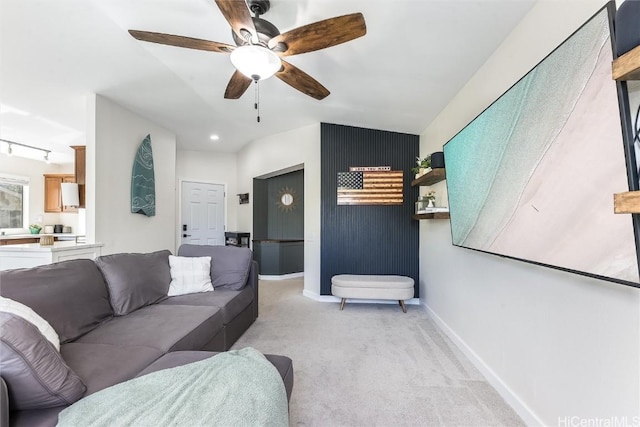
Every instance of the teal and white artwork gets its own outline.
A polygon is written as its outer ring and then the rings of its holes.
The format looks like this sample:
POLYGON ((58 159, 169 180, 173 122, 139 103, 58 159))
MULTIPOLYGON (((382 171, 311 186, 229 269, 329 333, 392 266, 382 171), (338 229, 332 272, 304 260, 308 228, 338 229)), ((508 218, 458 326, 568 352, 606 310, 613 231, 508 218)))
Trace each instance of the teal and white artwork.
POLYGON ((147 135, 142 142, 137 150, 133 166, 131 184, 131 212, 145 215, 150 217, 155 216, 156 210, 154 169, 153 156, 150 135, 147 135))
POLYGON ((607 9, 603 9, 447 143, 444 148, 453 244, 623 282, 639 283, 638 263, 631 216, 613 214, 613 194, 629 190, 616 84, 611 77, 612 50, 607 9))

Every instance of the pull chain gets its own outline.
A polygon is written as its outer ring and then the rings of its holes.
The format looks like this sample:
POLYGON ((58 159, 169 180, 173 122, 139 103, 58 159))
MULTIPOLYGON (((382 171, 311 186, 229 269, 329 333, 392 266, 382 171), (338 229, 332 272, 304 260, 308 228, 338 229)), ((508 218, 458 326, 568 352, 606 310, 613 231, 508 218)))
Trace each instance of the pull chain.
POLYGON ((254 107, 257 111, 257 121, 259 124, 260 120, 259 99, 259 80, 257 79, 253 81, 255 81, 255 100, 254 107))

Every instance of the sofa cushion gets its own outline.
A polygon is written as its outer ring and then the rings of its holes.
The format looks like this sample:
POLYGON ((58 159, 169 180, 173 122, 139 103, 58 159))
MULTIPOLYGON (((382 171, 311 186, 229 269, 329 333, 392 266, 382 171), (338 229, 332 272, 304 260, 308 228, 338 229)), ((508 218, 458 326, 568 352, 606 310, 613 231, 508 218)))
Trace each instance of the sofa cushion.
POLYGON ((169 255, 171 282, 169 287, 168 296, 182 295, 203 292, 213 291, 210 272, 211 257, 184 257, 169 255))
POLYGON ((61 349, 61 353, 69 367, 73 369, 86 385, 87 389, 85 395, 89 395, 112 385, 131 379, 165 353, 157 348, 133 345, 127 346, 104 344, 73 343, 64 344, 61 349))
POLYGON ((73 403, 84 395, 86 388, 81 380, 65 363, 60 354, 55 348, 40 332, 35 326, 21 317, 11 313, 1 312, 0 317, 0 371, 7 384, 12 410, 20 410, 53 407, 73 403))
POLYGON ((106 286, 101 273, 92 260, 78 259, 27 269, 8 270, 0 272, 0 295, 22 303, 31 308, 48 322, 54 328, 63 344, 73 340, 95 328, 113 315, 106 286))
POLYGON ((29 307, 19 302, 0 296, 0 312, 10 313, 18 316, 35 326, 39 331, 56 349, 58 352, 60 349, 60 341, 58 335, 48 322, 36 313, 29 307))
POLYGON ((212 283, 214 288, 226 288, 236 290, 240 290, 246 286, 252 259, 252 254, 251 249, 229 246, 195 245, 187 244, 182 244, 178 251, 178 255, 192 257, 211 256, 211 275, 212 283))
POLYGON ((142 308, 122 317, 115 317, 90 333, 77 340, 78 343, 94 343, 127 346, 132 346, 136 345, 156 348, 164 352, 180 350, 187 350, 202 349, 223 327, 222 313, 218 307, 167 305, 153 305, 142 308))
POLYGON ((98 257, 95 262, 103 274, 108 288, 110 301, 115 315, 120 316, 128 314, 141 307, 155 303, 164 299, 167 295, 171 278, 168 256, 172 254, 168 249, 151 253, 122 253, 103 256, 98 257))
POLYGON ((251 288, 246 287, 240 291, 222 288, 215 290, 215 292, 211 292, 183 295, 170 297, 160 303, 160 305, 182 305, 205 306, 211 306, 220 308, 223 316, 223 321, 226 326, 249 305, 251 304, 254 298, 254 293, 251 288))

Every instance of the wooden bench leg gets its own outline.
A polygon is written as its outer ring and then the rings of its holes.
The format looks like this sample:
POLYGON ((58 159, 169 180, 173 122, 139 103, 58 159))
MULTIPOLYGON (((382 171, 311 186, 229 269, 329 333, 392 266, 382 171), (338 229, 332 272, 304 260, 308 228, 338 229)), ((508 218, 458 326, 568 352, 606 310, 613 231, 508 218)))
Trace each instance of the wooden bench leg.
POLYGON ((342 298, 341 301, 340 306, 340 310, 342 311, 344 307, 346 300, 346 298, 342 298))
POLYGON ((403 300, 399 300, 399 304, 401 307, 403 311, 403 313, 406 313, 407 311, 405 304, 403 300))

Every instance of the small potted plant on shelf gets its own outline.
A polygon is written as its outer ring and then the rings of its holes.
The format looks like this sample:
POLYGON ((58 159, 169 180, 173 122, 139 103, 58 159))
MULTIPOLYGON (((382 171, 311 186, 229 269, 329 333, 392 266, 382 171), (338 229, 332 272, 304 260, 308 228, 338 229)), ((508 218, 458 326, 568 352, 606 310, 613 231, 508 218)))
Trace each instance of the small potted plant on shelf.
POLYGON ((416 166, 412 168, 412 172, 416 175, 415 176, 416 179, 423 175, 431 170, 431 162, 430 155, 422 159, 420 157, 416 157, 416 166))
POLYGON ((28 226, 31 234, 39 234, 42 227, 40 225, 36 224, 32 224, 28 226))

